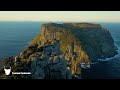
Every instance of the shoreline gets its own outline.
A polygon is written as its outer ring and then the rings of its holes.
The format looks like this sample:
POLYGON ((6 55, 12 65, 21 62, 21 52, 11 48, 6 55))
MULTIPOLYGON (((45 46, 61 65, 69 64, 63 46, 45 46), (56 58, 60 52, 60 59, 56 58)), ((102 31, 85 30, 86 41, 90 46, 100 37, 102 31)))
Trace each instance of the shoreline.
POLYGON ((119 49, 117 49, 115 55, 104 59, 100 58, 97 59, 98 63, 100 61, 104 61, 102 62, 106 61, 110 61, 112 59, 116 58, 120 56, 119 49))

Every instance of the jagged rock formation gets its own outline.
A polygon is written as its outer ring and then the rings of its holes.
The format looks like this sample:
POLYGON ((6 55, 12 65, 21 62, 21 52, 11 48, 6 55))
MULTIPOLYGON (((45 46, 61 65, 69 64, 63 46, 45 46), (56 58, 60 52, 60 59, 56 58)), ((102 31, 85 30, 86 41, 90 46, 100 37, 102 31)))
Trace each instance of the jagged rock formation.
POLYGON ((32 73, 30 77, 28 78, 37 79, 70 79, 74 77, 79 78, 80 78, 81 72, 80 63, 90 63, 95 61, 99 58, 105 58, 113 56, 116 54, 116 47, 114 46, 114 42, 108 30, 104 28, 100 27, 102 26, 98 24, 80 23, 67 23, 61 24, 49 23, 47 24, 43 24, 41 33, 33 39, 31 43, 24 51, 20 53, 19 57, 16 57, 15 60, 15 66, 21 62, 26 61, 27 65, 23 67, 27 67, 27 70, 31 72, 32 73))
MULTIPOLYGON (((29 51, 28 48, 26 53, 22 53, 20 57, 21 57, 22 61, 24 58, 25 56, 27 60, 28 58, 28 62, 31 62, 31 66, 30 69, 32 73, 32 74, 31 78, 36 79, 64 79, 68 78, 66 79, 71 79, 72 77, 71 71, 69 67, 67 66, 67 62, 61 50, 60 49, 60 45, 59 41, 55 40, 54 39, 54 43, 50 44, 52 43, 47 43, 44 45, 40 47, 38 45, 36 49, 37 49, 34 53, 28 56, 27 57, 28 53, 27 52, 29 51)), ((34 45, 33 46, 34 48, 34 45)))

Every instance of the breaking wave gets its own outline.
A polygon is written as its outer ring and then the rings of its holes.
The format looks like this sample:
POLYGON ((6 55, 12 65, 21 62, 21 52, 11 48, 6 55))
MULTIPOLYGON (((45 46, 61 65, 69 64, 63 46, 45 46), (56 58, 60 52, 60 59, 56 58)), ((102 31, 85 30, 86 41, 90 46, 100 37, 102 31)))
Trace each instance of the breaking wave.
POLYGON ((116 58, 120 57, 120 46, 116 45, 116 47, 119 48, 115 51, 117 51, 117 54, 114 56, 109 58, 103 59, 99 59, 96 61, 109 61, 116 58))

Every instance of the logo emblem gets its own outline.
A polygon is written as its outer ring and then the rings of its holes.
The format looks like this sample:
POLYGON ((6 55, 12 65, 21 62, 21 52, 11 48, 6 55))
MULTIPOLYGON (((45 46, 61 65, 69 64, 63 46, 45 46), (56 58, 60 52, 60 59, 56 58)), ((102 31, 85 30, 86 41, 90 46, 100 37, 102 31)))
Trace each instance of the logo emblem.
POLYGON ((4 65, 4 70, 6 75, 10 75, 11 70, 11 66, 10 69, 6 69, 4 65))

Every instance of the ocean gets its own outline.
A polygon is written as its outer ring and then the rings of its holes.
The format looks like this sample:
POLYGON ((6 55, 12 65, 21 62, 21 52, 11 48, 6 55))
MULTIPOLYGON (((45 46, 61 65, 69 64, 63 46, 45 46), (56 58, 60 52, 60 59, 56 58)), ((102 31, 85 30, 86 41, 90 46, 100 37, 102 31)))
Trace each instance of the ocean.
MULTIPOLYGON (((37 35, 38 35, 41 30, 41 26, 42 22, 0 22, 0 60, 1 60, 6 56, 15 56, 17 55, 26 48, 33 38, 37 35)), ((83 75, 82 76, 83 78, 94 79, 120 79, 120 23, 106 23, 96 22, 102 25, 102 27, 107 28, 110 32, 113 38, 118 49, 118 53, 115 57, 109 58, 100 62, 96 64, 91 68, 89 70, 83 71, 83 75)))
POLYGON ((17 55, 26 48, 33 38, 38 34, 39 34, 39 33, 41 29, 41 24, 43 23, 39 22, 0 22, 0 60, 4 59, 3 58, 3 57, 10 56, 15 56, 17 55))

